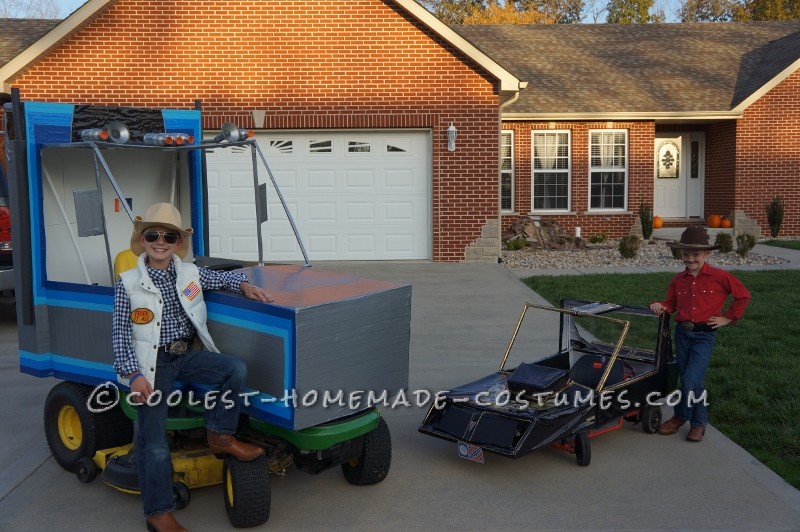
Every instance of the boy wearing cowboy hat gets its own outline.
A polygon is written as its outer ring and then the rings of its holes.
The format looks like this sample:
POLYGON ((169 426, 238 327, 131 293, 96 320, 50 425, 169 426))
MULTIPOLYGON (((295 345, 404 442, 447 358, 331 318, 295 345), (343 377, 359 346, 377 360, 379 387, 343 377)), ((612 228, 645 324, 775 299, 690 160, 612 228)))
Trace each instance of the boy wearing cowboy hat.
POLYGON ((240 460, 252 460, 265 453, 262 448, 239 441, 234 437, 239 419, 239 398, 246 382, 247 368, 240 359, 219 353, 206 326, 207 314, 203 296, 203 290, 225 289, 243 293, 247 298, 264 302, 273 301, 264 289, 250 284, 242 273, 214 271, 181 261, 187 252, 192 228, 183 228, 180 212, 170 204, 162 203, 150 206, 142 217, 135 217, 131 249, 139 257, 135 268, 122 273, 116 286, 111 339, 115 356, 114 367, 120 382, 130 387, 132 400, 138 403, 138 422, 137 453, 140 488, 148 530, 184 530, 173 517, 172 468, 166 432, 169 396, 175 381, 211 385, 215 395, 206 412, 205 421, 209 448, 212 452, 229 454, 240 460), (193 350, 196 338, 203 347, 193 350))
POLYGON ((691 428, 686 439, 693 442, 702 442, 708 420, 704 394, 704 378, 710 359, 718 328, 739 321, 751 297, 749 292, 739 280, 727 271, 710 266, 706 261, 711 252, 720 246, 711 246, 705 229, 694 225, 684 231, 679 242, 668 242, 668 247, 681 250, 681 258, 686 268, 670 281, 665 301, 651 303, 650 308, 656 315, 663 312, 676 313, 675 345, 678 370, 681 382, 681 401, 675 406, 673 417, 662 424, 658 433, 665 435, 675 434, 688 420, 691 428), (732 302, 723 315, 722 309, 728 297, 732 296, 732 302))

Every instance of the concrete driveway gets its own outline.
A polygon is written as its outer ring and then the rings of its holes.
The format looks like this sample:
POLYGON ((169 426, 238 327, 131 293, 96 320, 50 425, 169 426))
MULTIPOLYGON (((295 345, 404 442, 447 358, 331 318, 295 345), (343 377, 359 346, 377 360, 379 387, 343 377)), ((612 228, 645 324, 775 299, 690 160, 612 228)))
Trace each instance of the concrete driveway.
MULTIPOLYGON (((455 445, 417 433, 425 408, 404 407, 383 410, 393 436, 393 464, 387 480, 375 486, 358 487, 348 484, 337 469, 313 477, 291 468, 285 478, 272 477, 272 514, 262 530, 468 530, 500 529, 571 530, 800 530, 800 493, 711 427, 701 445, 688 443, 683 432, 671 437, 647 434, 632 425, 593 440, 591 466, 578 468, 573 455, 547 448, 515 461, 490 454, 482 466, 458 458, 455 445)), ((442 391, 495 370, 524 302, 544 302, 508 271, 494 264, 366 263, 316 263, 315 267, 408 283, 413 285, 410 390, 442 391)), ((25 376, 18 372, 15 319, 7 307, 0 314, 0 420, 4 429, 0 436, 0 530, 144 530, 139 498, 107 487, 99 481, 86 485, 58 466, 50 456, 42 430, 42 410, 46 394, 56 381, 25 376)), ((192 531, 230 530, 220 486, 193 490, 191 505, 175 514, 192 531)))

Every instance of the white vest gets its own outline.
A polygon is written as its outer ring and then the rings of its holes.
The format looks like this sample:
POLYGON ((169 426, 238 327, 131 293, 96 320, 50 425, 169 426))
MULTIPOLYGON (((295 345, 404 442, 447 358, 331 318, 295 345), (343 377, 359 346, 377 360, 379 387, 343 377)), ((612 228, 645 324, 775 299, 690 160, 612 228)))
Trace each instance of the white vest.
MULTIPOLYGON (((160 341, 162 318, 164 307, 161 293, 152 282, 145 265, 145 253, 139 256, 137 267, 121 274, 121 279, 130 300, 133 344, 140 371, 153 387, 155 379, 157 353, 160 341)), ((220 352, 214 344, 207 327, 207 310, 204 300, 197 265, 182 262, 176 254, 172 258, 176 272, 176 288, 180 303, 197 332, 206 350, 216 352, 220 352)), ((120 379, 126 385, 129 379, 120 379)))

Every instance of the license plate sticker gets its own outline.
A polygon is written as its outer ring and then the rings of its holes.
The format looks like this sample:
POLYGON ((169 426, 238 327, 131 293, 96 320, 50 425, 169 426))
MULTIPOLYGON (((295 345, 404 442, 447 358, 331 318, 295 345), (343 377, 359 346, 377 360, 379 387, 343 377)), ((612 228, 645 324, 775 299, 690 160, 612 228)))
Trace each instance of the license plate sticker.
POLYGON ((467 460, 479 463, 484 463, 484 454, 482 448, 465 442, 457 442, 458 456, 467 460))

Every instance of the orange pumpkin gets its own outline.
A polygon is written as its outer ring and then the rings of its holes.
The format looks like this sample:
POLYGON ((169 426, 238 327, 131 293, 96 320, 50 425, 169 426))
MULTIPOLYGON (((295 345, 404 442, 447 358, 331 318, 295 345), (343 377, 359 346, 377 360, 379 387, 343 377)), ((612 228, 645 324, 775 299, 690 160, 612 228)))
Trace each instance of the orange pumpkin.
POLYGON ((707 223, 708 227, 713 228, 719 228, 721 225, 722 219, 720 215, 716 214, 712 214, 707 217, 707 223))
POLYGON ((728 218, 722 218, 721 223, 721 228, 731 228, 733 224, 732 225, 732 221, 728 218))
POLYGON ((661 217, 657 215, 653 217, 653 223, 652 221, 653 227, 654 229, 658 229, 663 227, 663 221, 661 217))

